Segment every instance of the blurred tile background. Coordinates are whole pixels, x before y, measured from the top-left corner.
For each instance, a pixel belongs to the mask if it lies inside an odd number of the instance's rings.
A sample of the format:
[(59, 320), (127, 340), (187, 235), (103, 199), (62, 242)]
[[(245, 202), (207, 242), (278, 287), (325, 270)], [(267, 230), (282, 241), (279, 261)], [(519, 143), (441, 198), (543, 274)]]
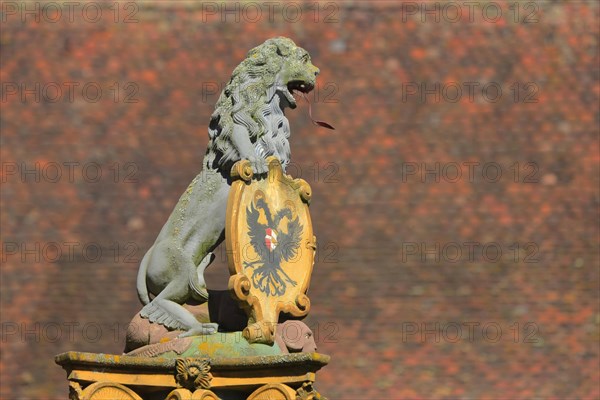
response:
[[(207, 124), (220, 91), (248, 50), (270, 37), (284, 35), (308, 50), (322, 73), (312, 98), (314, 116), (336, 126), (335, 132), (312, 126), (305, 103), (287, 114), (292, 128), (292, 175), (306, 179), (313, 186), (312, 218), (320, 246), (310, 291), (312, 310), (307, 322), (316, 333), (319, 351), (332, 355), (332, 363), (318, 374), (317, 388), (332, 399), (469, 398), (599, 398), (599, 146), (599, 9), (597, 1), (477, 2), (282, 2), (95, 2), (91, 3), (5, 2), (1, 4), (1, 230), (2, 237), (0, 398), (11, 399), (66, 398), (65, 372), (52, 361), (55, 354), (69, 350), (121, 353), (127, 323), (139, 307), (134, 284), (138, 265), (189, 182), (199, 172), (208, 139)], [(206, 276), (212, 288), (222, 288), (226, 278), (224, 249)]]

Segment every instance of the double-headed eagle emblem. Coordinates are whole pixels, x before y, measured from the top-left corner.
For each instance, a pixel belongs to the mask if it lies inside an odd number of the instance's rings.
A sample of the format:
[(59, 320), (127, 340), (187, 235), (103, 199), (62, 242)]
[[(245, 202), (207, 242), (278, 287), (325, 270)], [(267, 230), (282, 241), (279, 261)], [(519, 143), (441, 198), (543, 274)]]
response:
[[(254, 286), (267, 295), (282, 296), (286, 291), (288, 283), (295, 287), (297, 282), (290, 278), (282, 266), (282, 261), (289, 262), (295, 258), (299, 250), (303, 228), (297, 216), (293, 218), (292, 211), (288, 208), (282, 208), (273, 216), (264, 198), (260, 198), (255, 201), (256, 207), (251, 203), (247, 210), (247, 221), (249, 232), (250, 242), (257, 255), (257, 260), (243, 262), (244, 268), (253, 268), (251, 278)], [(260, 223), (261, 209), (264, 213), (266, 224)], [(281, 229), (284, 217), (287, 221), (286, 232)]]

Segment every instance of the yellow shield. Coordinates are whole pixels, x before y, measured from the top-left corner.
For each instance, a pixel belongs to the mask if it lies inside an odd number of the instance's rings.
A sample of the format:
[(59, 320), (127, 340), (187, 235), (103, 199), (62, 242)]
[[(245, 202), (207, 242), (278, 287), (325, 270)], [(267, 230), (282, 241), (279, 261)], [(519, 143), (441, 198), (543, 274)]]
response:
[(252, 169), (248, 160), (239, 161), (232, 169), (232, 185), (227, 204), (226, 242), (230, 275), (229, 290), (248, 314), (249, 322), (242, 335), (250, 342), (273, 343), (275, 325), (278, 321), (280, 311), (296, 317), (304, 317), (310, 309), (310, 301), (306, 295), (312, 271), (316, 246), (308, 206), (311, 195), (310, 185), (301, 179), (293, 179), (288, 175), (284, 174), (280, 162), (274, 157), (268, 157), (268, 173), (265, 179), (252, 179)]

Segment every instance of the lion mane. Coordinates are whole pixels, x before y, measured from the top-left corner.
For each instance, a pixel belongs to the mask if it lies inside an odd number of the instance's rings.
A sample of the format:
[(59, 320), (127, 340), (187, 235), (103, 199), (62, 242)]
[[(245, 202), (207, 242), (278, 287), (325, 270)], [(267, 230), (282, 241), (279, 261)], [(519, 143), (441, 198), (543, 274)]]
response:
[[(209, 141), (204, 163), (205, 167), (228, 172), (231, 166), (241, 158), (231, 139), (234, 128), (237, 125), (246, 129), (257, 156), (263, 158), (274, 155), (280, 160), (284, 169), (290, 160), (290, 148), (288, 139), (290, 135), (289, 123), (283, 112), (286, 105), (294, 109), (296, 105), (293, 96), (294, 89), (306, 93), (314, 88), (314, 79), (319, 71), (312, 63), (307, 51), (297, 46), (291, 39), (280, 37), (269, 40), (249, 51), (246, 58), (235, 69), (229, 82), (223, 90), (219, 98), (209, 124)], [(307, 83), (299, 86), (289, 86), (297, 83)]]

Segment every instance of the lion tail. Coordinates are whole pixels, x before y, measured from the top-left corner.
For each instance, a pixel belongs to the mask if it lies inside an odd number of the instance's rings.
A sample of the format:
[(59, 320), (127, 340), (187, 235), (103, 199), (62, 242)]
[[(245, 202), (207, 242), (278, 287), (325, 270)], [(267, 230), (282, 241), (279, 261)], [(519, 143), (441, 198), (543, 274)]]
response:
[(148, 266), (150, 255), (152, 251), (154, 246), (152, 246), (146, 253), (143, 258), (140, 264), (138, 272), (136, 285), (137, 289), (138, 297), (142, 304), (145, 305), (150, 302), (146, 279)]

